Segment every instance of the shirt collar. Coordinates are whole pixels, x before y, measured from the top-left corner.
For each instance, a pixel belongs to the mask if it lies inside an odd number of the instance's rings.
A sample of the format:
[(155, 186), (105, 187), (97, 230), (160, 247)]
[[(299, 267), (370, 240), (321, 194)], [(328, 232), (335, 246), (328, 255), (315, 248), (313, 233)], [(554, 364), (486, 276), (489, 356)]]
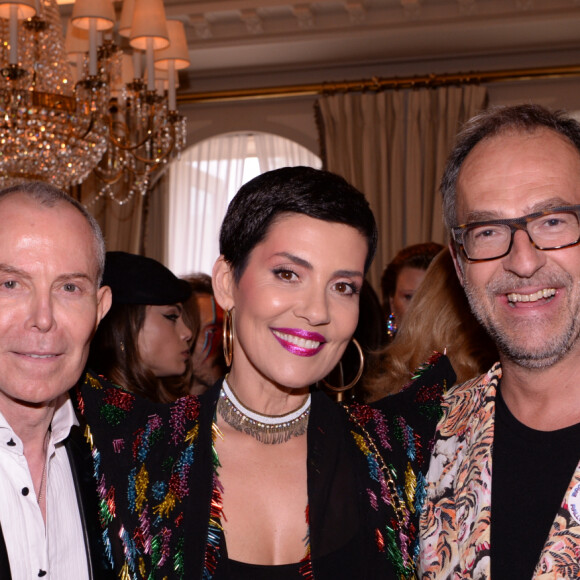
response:
[(56, 410), (51, 424), (53, 444), (59, 443), (68, 437), (69, 434), (72, 427), (79, 425), (73, 406), (68, 393), (62, 394), (57, 401)]
[[(67, 438), (73, 426), (79, 425), (73, 406), (68, 393), (64, 393), (57, 399), (55, 411), (51, 424), (52, 438), (52, 443), (55, 445)], [(9, 450), (19, 453), (22, 453), (23, 446), (21, 441), (0, 411), (0, 446), (8, 445)]]

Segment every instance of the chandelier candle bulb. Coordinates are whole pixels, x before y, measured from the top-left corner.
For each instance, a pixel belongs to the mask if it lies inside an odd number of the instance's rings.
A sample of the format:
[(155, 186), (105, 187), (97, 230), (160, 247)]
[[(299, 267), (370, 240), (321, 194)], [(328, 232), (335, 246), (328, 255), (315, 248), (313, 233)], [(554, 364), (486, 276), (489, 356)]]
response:
[(9, 65), (17, 65), (18, 63), (18, 6), (14, 4), (10, 6), (10, 14), (9, 37), (10, 46), (9, 59)]
[(168, 71), (168, 104), (171, 111), (176, 111), (175, 76), (175, 71), (181, 69), (187, 68), (190, 64), (189, 54), (188, 49), (184, 25), (181, 21), (169, 19), (167, 22), (170, 44), (167, 48), (156, 51), (155, 59), (156, 61), (156, 68)]
[(95, 19), (90, 19), (89, 30), (89, 77), (96, 77), (97, 73), (97, 24)]
[(133, 65), (133, 79), (137, 79), (141, 78), (142, 74), (142, 61), (141, 63), (142, 57), (141, 52), (136, 49), (132, 53)]
[(19, 20), (25, 20), (34, 16), (38, 11), (34, 4), (35, 0), (0, 0), (0, 18), (8, 19), (9, 23), (9, 41), (8, 64), (12, 67), (16, 67), (19, 65), (18, 50), (18, 34)]
[(154, 54), (154, 39), (148, 36), (146, 46), (146, 55), (147, 77), (147, 90), (151, 92), (155, 92), (155, 77)]
[(176, 111), (176, 93), (175, 70), (175, 65), (173, 59), (168, 64), (168, 105), (170, 111)]

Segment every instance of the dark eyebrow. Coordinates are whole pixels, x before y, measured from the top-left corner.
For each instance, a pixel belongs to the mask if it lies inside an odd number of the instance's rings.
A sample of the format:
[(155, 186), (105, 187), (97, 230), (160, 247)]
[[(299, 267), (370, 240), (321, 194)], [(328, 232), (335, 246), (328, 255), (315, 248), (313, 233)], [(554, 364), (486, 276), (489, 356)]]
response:
[(464, 223), (468, 224), (480, 222), (488, 221), (496, 219), (504, 219), (498, 212), (494, 211), (472, 211), (474, 212), (469, 212), (466, 216)]
[(311, 270), (314, 268), (308, 261), (287, 252), (280, 252), (273, 255), (283, 257), (296, 264)]
[(334, 272), (334, 276), (341, 277), (363, 277), (364, 275), (361, 271), (341, 270)]
[[(308, 261), (301, 258), (292, 254), (285, 252), (275, 253), (275, 256), (280, 256), (285, 258), (296, 264), (306, 268), (313, 271), (313, 266)], [(333, 276), (340, 277), (364, 277), (363, 273), (359, 271), (343, 270), (339, 270), (335, 272), (334, 271)]]
[[(554, 209), (559, 207), (572, 205), (571, 203), (559, 197), (554, 197), (537, 203), (529, 207), (521, 217), (538, 212)], [(467, 214), (465, 223), (469, 224), (475, 222), (480, 222), (484, 221), (508, 219), (497, 211), (492, 210), (473, 211)]]

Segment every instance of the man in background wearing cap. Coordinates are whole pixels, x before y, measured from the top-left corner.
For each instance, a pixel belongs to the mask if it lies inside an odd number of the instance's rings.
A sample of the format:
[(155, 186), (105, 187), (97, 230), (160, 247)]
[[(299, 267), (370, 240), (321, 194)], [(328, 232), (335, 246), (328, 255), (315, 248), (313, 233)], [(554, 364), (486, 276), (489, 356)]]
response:
[(81, 205), (55, 187), (33, 182), (0, 191), (0, 366), (0, 578), (18, 580), (44, 577), (59, 580), (81, 580), (106, 577), (91, 565), (94, 548), (89, 541), (89, 516), (96, 516), (96, 505), (84, 514), (83, 501), (89, 501), (92, 475), (88, 468), (78, 474), (72, 457), (74, 445), (71, 434), (78, 423), (68, 393), (81, 376), (87, 357), (91, 337), (111, 304), (110, 288), (99, 286), (104, 264), (104, 242), (97, 224)]

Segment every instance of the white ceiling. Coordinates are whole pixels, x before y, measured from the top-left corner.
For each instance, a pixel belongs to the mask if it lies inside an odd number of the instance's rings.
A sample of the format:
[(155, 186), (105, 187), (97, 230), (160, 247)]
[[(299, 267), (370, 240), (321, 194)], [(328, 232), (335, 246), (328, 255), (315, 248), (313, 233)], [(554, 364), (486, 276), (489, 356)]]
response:
[[(332, 75), (350, 68), (353, 74), (370, 66), (380, 72), (387, 66), (398, 74), (405, 70), (430, 70), (436, 62), (457, 60), (460, 68), (483, 57), (501, 59), (511, 55), (530, 55), (526, 66), (580, 63), (580, 0), (321, 0), (310, 2), (303, 0), (165, 0), (167, 17), (182, 20), (186, 27), (192, 63), (181, 85), (226, 88), (261, 79), (262, 85), (275, 85), (280, 76), (291, 74), (298, 79), (338, 80)], [(62, 6), (65, 16), (70, 7)]]

